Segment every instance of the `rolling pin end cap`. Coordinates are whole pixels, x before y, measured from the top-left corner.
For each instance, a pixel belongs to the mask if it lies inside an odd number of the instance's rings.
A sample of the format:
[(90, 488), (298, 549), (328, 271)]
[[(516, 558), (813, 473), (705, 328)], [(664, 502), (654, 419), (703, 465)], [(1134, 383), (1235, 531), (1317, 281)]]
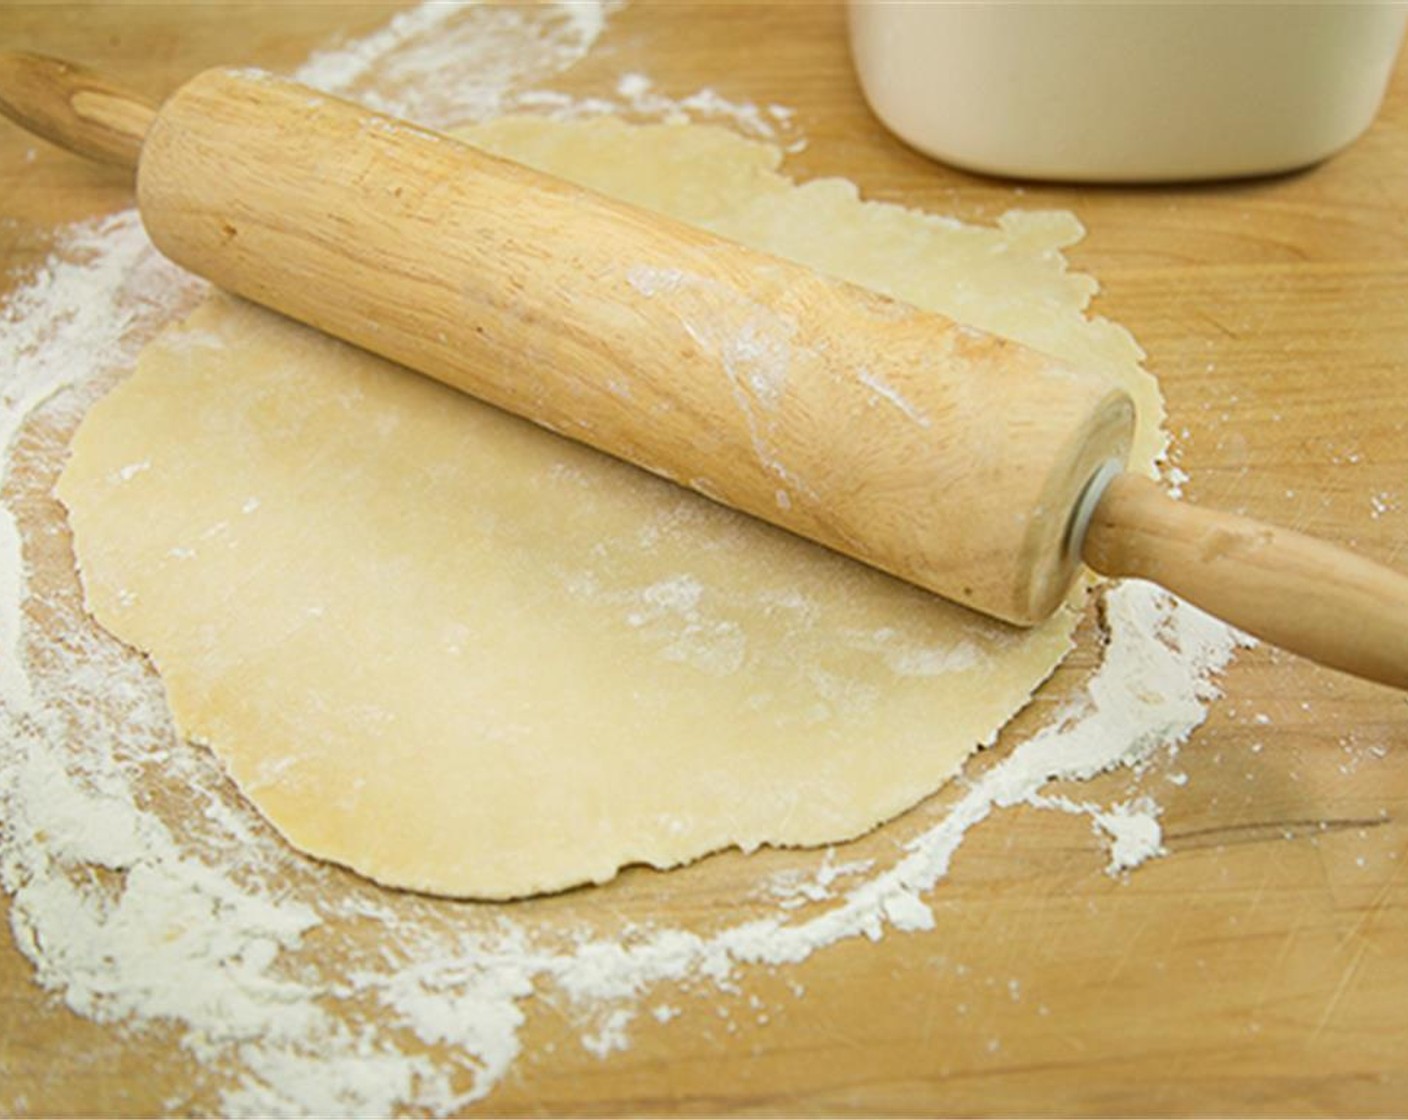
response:
[(1120, 459), (1110, 458), (1101, 463), (1082, 490), (1068, 523), (1062, 546), (1063, 559), (1073, 563), (1081, 559), (1086, 538), (1096, 509), (1113, 479), (1124, 472), (1124, 464)]

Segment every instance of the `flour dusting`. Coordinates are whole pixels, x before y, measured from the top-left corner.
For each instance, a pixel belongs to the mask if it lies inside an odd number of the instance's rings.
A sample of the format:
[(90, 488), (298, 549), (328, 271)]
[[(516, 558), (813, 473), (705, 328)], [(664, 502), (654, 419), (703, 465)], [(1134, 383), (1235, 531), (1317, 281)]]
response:
[(795, 153), (806, 149), (806, 139), (797, 128), (793, 110), (777, 104), (759, 105), (750, 101), (733, 101), (709, 87), (681, 97), (672, 97), (662, 92), (647, 75), (633, 72), (620, 76), (612, 96), (578, 97), (550, 90), (527, 90), (508, 96), (503, 107), (566, 119), (613, 115), (677, 124), (693, 122), (721, 123), (748, 137), (780, 143), (786, 152)]
[(887, 402), (921, 428), (928, 429), (933, 425), (930, 418), (905, 398), (902, 394), (879, 375), (867, 369), (862, 369), (857, 372), (858, 379), (875, 393), (878, 398)]
[(1133, 868), (1149, 859), (1164, 853), (1161, 828), (1158, 821), (1159, 808), (1151, 798), (1144, 797), (1111, 806), (1107, 811), (1097, 811), (1091, 815), (1095, 825), (1112, 839), (1110, 864), (1106, 870), (1113, 875)]
[(385, 28), (367, 37), (316, 53), (292, 75), (306, 84), (359, 101), (375, 109), (434, 128), (487, 119), (515, 108), (514, 91), (551, 79), (585, 57), (605, 29), (610, 16), (623, 5), (605, 0), (563, 0), (538, 6), (430, 0), (395, 16)]
[[(451, 1113), (489, 1094), (519, 1059), (523, 1027), (546, 998), (573, 1023), (582, 1050), (602, 1058), (629, 1046), (640, 1020), (691, 1030), (691, 1000), (662, 1002), (661, 984), (689, 981), (697, 998), (733, 994), (754, 970), (791, 966), (842, 941), (929, 930), (940, 923), (930, 902), (969, 830), (1015, 804), (1084, 814), (1109, 842), (1112, 870), (1159, 853), (1158, 805), (1146, 797), (1108, 806), (1049, 793), (1049, 785), (1143, 764), (1200, 725), (1239, 639), (1229, 629), (1150, 586), (1129, 582), (1106, 595), (1107, 651), (1081, 695), (1037, 733), (975, 776), (944, 814), (888, 860), (844, 860), (828, 850), (810, 868), (739, 884), (740, 917), (706, 929), (638, 927), (609, 916), (557, 922), (532, 905), (481, 906), (390, 892), (294, 853), (240, 801), (209, 754), (176, 740), (159, 680), (146, 662), (86, 619), (60, 510), (51, 495), (73, 428), (160, 326), (192, 306), (204, 288), (152, 251), (133, 211), (66, 229), (52, 257), (10, 296), (0, 321), (0, 444), (5, 448), (0, 540), (0, 884), (9, 895), (12, 935), (44, 988), (78, 1014), (126, 1033), (165, 1031), (191, 1059), (192, 1092), (167, 1108), (241, 1115)], [(374, 35), (313, 56), (300, 77), (436, 126), (533, 104), (535, 89), (585, 55), (608, 26), (614, 5), (581, 2), (530, 8), (429, 3), (402, 14)], [(698, 590), (686, 575), (652, 590), (641, 625), (697, 625)], [(740, 369), (740, 392), (760, 417), (770, 390), (766, 345)], [(626, 103), (658, 112), (649, 78), (626, 74), (606, 108)], [(776, 106), (757, 111), (758, 129), (789, 127), (791, 114)], [(942, 670), (919, 648), (905, 662), (918, 675)], [(706, 634), (722, 664), (733, 664), (728, 635)], [(707, 91), (677, 103), (703, 113), (721, 101)], [(537, 90), (541, 105), (575, 113), (571, 99)], [(663, 295), (672, 284), (646, 277)]]
[[(780, 508), (790, 508), (790, 491), (816, 498), (815, 490), (783, 458), (776, 444), (776, 411), (787, 386), (793, 360), (807, 348), (795, 339), (799, 328), (791, 318), (712, 279), (672, 268), (638, 264), (627, 267), (625, 277), (632, 288), (644, 297), (661, 302), (705, 357), (716, 360), (730, 384), (731, 394), (748, 431), (753, 451), (760, 465), (783, 484), (778, 501)], [(713, 492), (706, 480), (691, 480), (689, 485), (707, 495)]]

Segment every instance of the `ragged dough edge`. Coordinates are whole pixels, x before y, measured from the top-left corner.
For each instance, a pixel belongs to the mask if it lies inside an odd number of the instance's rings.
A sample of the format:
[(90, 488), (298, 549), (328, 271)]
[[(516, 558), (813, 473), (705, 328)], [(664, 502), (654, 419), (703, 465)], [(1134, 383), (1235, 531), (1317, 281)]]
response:
[[(798, 187), (777, 173), (777, 151), (713, 127), (629, 126), (609, 120), (573, 125), (509, 118), (473, 131), (474, 142), (553, 171), (563, 157), (583, 159), (594, 174), (574, 177), (692, 221), (702, 215), (716, 232), (776, 248), (768, 239), (796, 237), (804, 250), (787, 253), (805, 262), (1049, 350), (1069, 360), (1116, 370), (1135, 395), (1142, 415), (1136, 465), (1150, 471), (1158, 448), (1161, 408), (1154, 380), (1137, 368), (1140, 350), (1120, 327), (1086, 319), (1088, 335), (1064, 339), (1058, 325), (1084, 310), (1095, 285), (1068, 272), (1058, 249), (1080, 233), (1074, 219), (1051, 214), (1005, 216), (998, 230), (982, 229), (886, 204), (860, 202), (853, 184), (828, 179)], [(809, 845), (841, 841), (863, 833), (916, 803), (958, 770), (971, 750), (990, 744), (1067, 652), (1083, 590), (1074, 591), (1071, 604), (1040, 631), (1043, 651), (1005, 702), (993, 708), (987, 727), (950, 748), (942, 765), (931, 765), (922, 783), (897, 784), (845, 827), (833, 823), (786, 832), (772, 822), (678, 838), (650, 832), (604, 846), (573, 843), (527, 866), (509, 842), (506, 853), (483, 850), (466, 866), (431, 866), (414, 850), (388, 854), (374, 823), (365, 827), (370, 843), (329, 835), (308, 814), (308, 793), (272, 788), (197, 699), (207, 684), (192, 679), (179, 653), (165, 655), (166, 636), (144, 630), (122, 602), (126, 589), (104, 579), (103, 529), (90, 523), (99, 496), (92, 483), (103, 476), (90, 433), (104, 429), (105, 414), (146, 391), (146, 367), (158, 364), (145, 353), (136, 375), (93, 410), (80, 432), (58, 493), (69, 507), (89, 609), (103, 626), (151, 655), (162, 674), (177, 725), (186, 737), (210, 744), (246, 795), (296, 847), (392, 885), (444, 894), (506, 899), (607, 879), (632, 862), (670, 868), (726, 846)], [(990, 283), (1002, 290), (1004, 273), (1016, 269), (1066, 283), (1026, 319), (1008, 306), (983, 307), (973, 292)], [(149, 353), (178, 361), (211, 340), (210, 304), (154, 343)], [(885, 251), (911, 259), (951, 261), (952, 273), (886, 277)], [(670, 164), (654, 179), (639, 172), (662, 146), (673, 154)], [(855, 256), (879, 244), (883, 263), (858, 269), (836, 254)], [(246, 327), (262, 315), (281, 330), (312, 334), (239, 304)], [(697, 187), (700, 167), (718, 172), (714, 194)], [(295, 757), (301, 745), (291, 741), (272, 746), (274, 756)], [(307, 340), (314, 350), (341, 347), (328, 339)], [(805, 236), (815, 228), (829, 231), (825, 240)], [(634, 183), (648, 186), (634, 195), (621, 189)], [(428, 394), (449, 392), (424, 382)]]

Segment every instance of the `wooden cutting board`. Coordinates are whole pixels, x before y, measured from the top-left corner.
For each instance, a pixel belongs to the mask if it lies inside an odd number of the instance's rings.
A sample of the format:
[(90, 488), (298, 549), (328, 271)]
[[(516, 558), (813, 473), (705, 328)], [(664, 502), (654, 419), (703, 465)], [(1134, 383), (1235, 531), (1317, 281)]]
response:
[[(836, 946), (768, 981), (806, 988), (765, 1025), (743, 1017), (729, 1030), (637, 1023), (631, 1047), (602, 1061), (564, 1040), (566, 1027), (540, 1015), (526, 1029), (524, 1057), (479, 1111), (486, 1113), (1402, 1114), (1408, 1111), (1408, 698), (1258, 648), (1242, 655), (1226, 676), (1226, 695), (1178, 759), (1189, 780), (1161, 795), (1168, 855), (1120, 882), (1101, 873), (1105, 858), (1083, 819), (1020, 810), (972, 833), (933, 902), (934, 931)], [(608, 92), (622, 72), (642, 71), (675, 96), (710, 85), (728, 98), (792, 105), (810, 146), (787, 161), (796, 178), (841, 174), (869, 196), (984, 222), (1013, 207), (1074, 209), (1090, 232), (1069, 258), (1103, 282), (1096, 309), (1131, 328), (1163, 383), (1188, 495), (1344, 542), (1384, 561), (1408, 566), (1408, 59), (1403, 60), (1378, 122), (1354, 147), (1319, 168), (1275, 179), (1201, 187), (1132, 189), (1020, 186), (966, 175), (915, 156), (881, 130), (863, 105), (845, 54), (843, 13), (835, 5), (638, 4), (617, 15), (594, 55), (554, 85), (577, 93)], [(0, 44), (80, 59), (157, 97), (203, 66), (236, 62), (289, 70), (333, 33), (363, 34), (382, 24), (395, 5), (247, 4), (80, 6), (10, 4), (0, 9)], [(33, 983), (28, 962), (0, 936), (0, 1114), (150, 1113), (183, 1096), (188, 1059), (153, 1040), (136, 1041), (72, 1015)], [(45, 255), (59, 224), (129, 205), (123, 177), (44, 147), (0, 125), (0, 295)], [(742, 856), (707, 860), (686, 901), (673, 895), (660, 919), (684, 922), (730, 908)], [(1026, 728), (1069, 691), (1092, 658), (1088, 641), (1039, 697)], [(584, 891), (570, 905), (588, 908), (605, 897)]]

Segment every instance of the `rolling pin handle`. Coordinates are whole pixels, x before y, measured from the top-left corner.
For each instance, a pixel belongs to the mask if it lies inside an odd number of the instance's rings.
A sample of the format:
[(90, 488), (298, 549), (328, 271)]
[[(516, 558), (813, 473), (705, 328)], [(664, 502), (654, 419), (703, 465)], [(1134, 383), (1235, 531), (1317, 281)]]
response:
[(136, 170), (145, 135), (156, 114), (156, 105), (139, 95), (119, 87), (93, 71), (53, 58), (28, 52), (0, 51), (0, 112), (31, 132), (79, 155)]
[(1104, 576), (1151, 580), (1245, 632), (1327, 666), (1401, 689), (1408, 689), (1408, 576), (1325, 542), (1241, 516), (1194, 507), (1167, 497), (1154, 481), (1122, 473), (1109, 482), (1095, 508), (1081, 551), (1086, 564)]

